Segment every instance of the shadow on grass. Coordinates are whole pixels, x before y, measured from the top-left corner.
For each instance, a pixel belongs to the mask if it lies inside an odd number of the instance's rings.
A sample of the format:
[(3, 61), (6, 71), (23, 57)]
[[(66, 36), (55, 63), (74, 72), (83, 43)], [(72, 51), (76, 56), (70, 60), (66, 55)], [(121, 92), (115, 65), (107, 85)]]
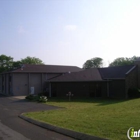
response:
[(60, 101), (60, 103), (64, 102), (65, 103), (66, 102), (77, 103), (75, 102), (79, 103), (77, 102), (82, 103), (97, 103), (98, 106), (108, 105), (113, 104), (115, 104), (128, 101), (128, 100), (114, 99), (110, 99), (96, 98), (79, 98), (81, 99), (74, 98), (69, 101), (69, 99), (65, 98), (49, 98), (48, 102), (55, 102), (59, 103)]

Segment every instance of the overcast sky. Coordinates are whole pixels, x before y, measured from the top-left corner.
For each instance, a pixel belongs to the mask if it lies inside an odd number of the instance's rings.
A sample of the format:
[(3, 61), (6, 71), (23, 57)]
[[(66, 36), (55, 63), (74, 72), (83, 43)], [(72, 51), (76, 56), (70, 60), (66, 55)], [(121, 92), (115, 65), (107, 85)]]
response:
[(66, 65), (75, 65), (81, 67), (85, 61), (94, 57), (100, 57), (104, 59), (105, 66), (112, 62), (115, 58), (120, 57), (131, 57), (135, 55), (140, 57), (140, 0), (0, 0), (0, 54), (3, 54), (14, 57), (15, 61), (28, 56), (40, 58), (45, 64)]

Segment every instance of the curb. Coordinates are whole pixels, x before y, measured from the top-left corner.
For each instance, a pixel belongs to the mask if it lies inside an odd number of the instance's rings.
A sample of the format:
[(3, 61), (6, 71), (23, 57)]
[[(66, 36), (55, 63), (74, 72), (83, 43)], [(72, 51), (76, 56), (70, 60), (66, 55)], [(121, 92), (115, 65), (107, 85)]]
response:
[(34, 120), (25, 116), (22, 114), (20, 115), (19, 116), (19, 117), (31, 123), (46, 129), (48, 129), (52, 131), (54, 131), (61, 134), (74, 138), (78, 140), (108, 140), (106, 139), (97, 137), (82, 133), (71, 130), (66, 129), (59, 127), (51, 125), (46, 123), (40, 122), (36, 120)]

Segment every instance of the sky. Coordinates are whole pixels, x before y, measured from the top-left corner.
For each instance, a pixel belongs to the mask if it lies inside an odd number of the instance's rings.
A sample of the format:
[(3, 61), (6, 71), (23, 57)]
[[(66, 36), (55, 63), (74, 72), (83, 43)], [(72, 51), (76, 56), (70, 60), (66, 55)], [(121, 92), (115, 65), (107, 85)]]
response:
[(113, 60), (119, 57), (125, 57), (140, 56), (139, 52), (140, 50), (140, 0), (0, 0), (0, 55), (3, 54), (13, 57), (15, 61), (19, 60), (28, 56), (40, 58), (45, 64), (60, 65), (72, 65), (82, 67), (86, 60), (96, 57), (101, 57), (104, 61), (104, 66), (108, 66)]

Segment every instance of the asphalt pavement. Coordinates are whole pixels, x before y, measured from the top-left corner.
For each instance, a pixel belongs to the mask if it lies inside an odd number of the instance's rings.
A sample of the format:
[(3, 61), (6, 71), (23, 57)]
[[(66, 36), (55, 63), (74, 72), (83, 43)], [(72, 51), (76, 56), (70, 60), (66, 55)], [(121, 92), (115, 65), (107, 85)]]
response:
[(33, 102), (29, 102), (23, 99), (20, 99), (12, 97), (4, 97), (0, 95), (0, 140), (74, 140), (73, 138), (57, 133), (43, 128), (39, 127), (20, 118), (17, 116), (24, 112), (40, 111), (56, 109), (60, 109), (58, 107), (41, 104)]

